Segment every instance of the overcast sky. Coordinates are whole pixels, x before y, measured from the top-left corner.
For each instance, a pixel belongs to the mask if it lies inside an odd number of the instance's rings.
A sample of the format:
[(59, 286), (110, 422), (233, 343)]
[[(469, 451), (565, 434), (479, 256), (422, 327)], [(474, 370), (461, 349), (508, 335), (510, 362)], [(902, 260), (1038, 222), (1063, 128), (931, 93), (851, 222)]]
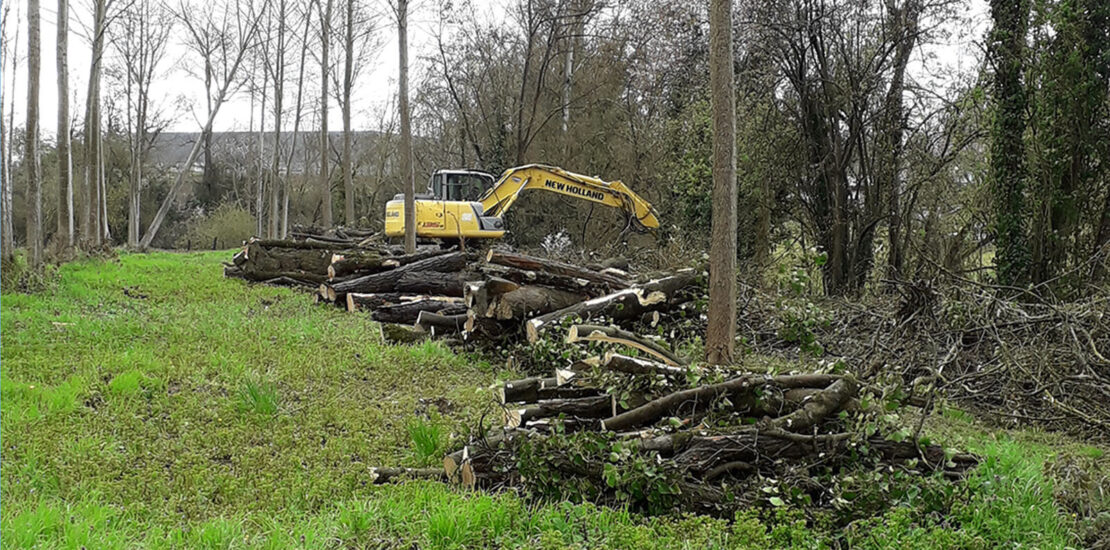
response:
[[(922, 49), (910, 74), (922, 84), (943, 85), (951, 74), (973, 71), (980, 58), (983, 33), (988, 27), (986, 0), (968, 0), (966, 14), (970, 25), (961, 25), (948, 36)], [(380, 32), (383, 44), (379, 54), (365, 66), (355, 87), (353, 122), (354, 129), (374, 129), (376, 117), (372, 115), (389, 102), (396, 92), (397, 56), (396, 30), (384, 19)], [(194, 108), (178, 111), (169, 131), (198, 131), (202, 122), (204, 89), (202, 81), (186, 71), (182, 62), (189, 51), (179, 42), (173, 42), (178, 35), (171, 38), (166, 58), (161, 65), (167, 71), (152, 90), (152, 96), (167, 105), (179, 99)], [(78, 121), (83, 115), (91, 48), (84, 27), (90, 19), (90, 0), (71, 0), (69, 58), (70, 70), (71, 112)], [(42, 1), (42, 79), (40, 100), (41, 130), (44, 138), (52, 139), (56, 125), (57, 92), (55, 74), (56, 2)], [(18, 10), (20, 23), (18, 42), (20, 57), (13, 95), (9, 54), (4, 55), (1, 66), (5, 110), (14, 96), (17, 124), (21, 124), (26, 103), (26, 0), (0, 0), (1, 9), (10, 9), (5, 36), (12, 41), (17, 30), (13, 25)], [(415, 84), (422, 68), (418, 60), (430, 45), (431, 38), (439, 25), (431, 8), (433, 2), (423, 2), (410, 19), (410, 77)], [(249, 99), (242, 93), (221, 109), (215, 124), (216, 130), (245, 130), (249, 127), (251, 114)], [(471, 0), (481, 15), (492, 20), (505, 20), (505, 0)], [(333, 105), (329, 112), (329, 128), (341, 129), (340, 111)], [(384, 7), (385, 0), (373, 0)], [(308, 75), (319, 78), (314, 71)], [(295, 77), (295, 67), (289, 70)], [(108, 55), (115, 55), (108, 47)]]

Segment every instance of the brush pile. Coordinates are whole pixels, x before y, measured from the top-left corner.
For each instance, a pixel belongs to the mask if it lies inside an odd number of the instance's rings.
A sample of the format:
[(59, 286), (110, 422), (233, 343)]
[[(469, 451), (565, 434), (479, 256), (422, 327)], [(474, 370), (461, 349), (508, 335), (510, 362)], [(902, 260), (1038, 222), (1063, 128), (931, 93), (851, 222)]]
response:
[(573, 318), (605, 318), (618, 322), (646, 319), (657, 321), (661, 313), (684, 307), (699, 293), (703, 279), (701, 270), (687, 269), (640, 279), (627, 272), (628, 262), (613, 261), (583, 266), (501, 250), (467, 251), (437, 246), (420, 246), (414, 254), (405, 254), (401, 248), (380, 243), (376, 237), (334, 232), (324, 235), (302, 233), (300, 239), (286, 240), (251, 239), (226, 267), (224, 275), (262, 283), (315, 289), (317, 301), (334, 304), (351, 312), (363, 311), (382, 324), (382, 335), (391, 342), (408, 343), (428, 338), (444, 337), (465, 341), (494, 341), (525, 334), (529, 342), (537, 341), (545, 331)]
[(1085, 295), (1060, 300), (1045, 288), (1017, 289), (972, 281), (942, 273), (932, 280), (886, 281), (888, 292), (858, 300), (795, 298), (748, 287), (739, 332), (756, 353), (792, 362), (835, 357), (860, 366), (860, 378), (893, 387), (899, 385), (906, 401), (930, 408), (946, 404), (967, 410), (1007, 427), (1037, 426), (1080, 436), (1110, 436), (1110, 317), (1110, 302), (1104, 289), (1094, 289)]
[[(611, 352), (558, 369), (550, 376), (511, 381), (492, 388), (502, 418), (492, 429), (483, 429), (465, 445), (444, 457), (444, 471), (433, 476), (470, 487), (523, 489), (546, 496), (631, 504), (654, 511), (674, 509), (725, 516), (754, 503), (785, 500), (830, 505), (838, 493), (819, 481), (844, 469), (897, 470), (916, 474), (941, 473), (955, 479), (978, 462), (974, 456), (954, 453), (929, 443), (918, 433), (881, 424), (879, 395), (837, 365), (826, 372), (771, 374), (692, 366), (654, 340), (609, 326), (571, 325), (565, 342), (601, 342), (634, 348), (637, 357)], [(774, 491), (768, 491), (768, 480), (777, 480)]]

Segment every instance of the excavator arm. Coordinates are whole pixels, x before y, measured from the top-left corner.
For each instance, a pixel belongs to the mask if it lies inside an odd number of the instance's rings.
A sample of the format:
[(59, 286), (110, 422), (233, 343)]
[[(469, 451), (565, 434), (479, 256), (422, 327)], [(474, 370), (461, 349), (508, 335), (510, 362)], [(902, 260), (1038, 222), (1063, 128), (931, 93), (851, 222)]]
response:
[(552, 166), (534, 164), (507, 169), (490, 190), (479, 199), (486, 216), (501, 217), (516, 201), (524, 190), (542, 190), (589, 201), (620, 209), (629, 215), (636, 230), (656, 228), (660, 225), (654, 208), (620, 181), (607, 182), (597, 178), (574, 173)]

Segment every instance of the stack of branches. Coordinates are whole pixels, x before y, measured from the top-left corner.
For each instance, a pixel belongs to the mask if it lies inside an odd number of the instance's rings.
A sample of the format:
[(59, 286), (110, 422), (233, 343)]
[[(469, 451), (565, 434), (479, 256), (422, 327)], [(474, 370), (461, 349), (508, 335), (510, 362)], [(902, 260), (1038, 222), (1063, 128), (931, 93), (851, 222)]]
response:
[[(312, 238), (278, 240), (252, 238), (234, 255), (230, 264), (225, 264), (225, 276), (240, 278), (250, 281), (282, 286), (317, 288), (322, 284), (336, 279), (332, 266), (338, 261), (343, 260), (350, 264), (358, 265), (360, 270), (386, 269), (409, 260), (401, 248), (371, 243), (328, 241)], [(439, 247), (425, 247), (420, 250), (419, 254), (441, 253)], [(340, 280), (355, 273), (351, 272), (340, 276)]]
[(619, 322), (636, 322), (646, 317), (657, 322), (660, 315), (688, 303), (704, 283), (700, 270), (686, 269), (639, 281), (626, 271), (627, 263), (613, 261), (585, 266), (500, 250), (466, 252), (432, 245), (419, 247), (413, 255), (383, 244), (329, 242), (312, 236), (299, 240), (250, 240), (225, 269), (225, 275), (263, 283), (316, 288), (316, 299), (352, 311), (367, 311), (381, 326), (384, 339), (397, 343), (410, 343), (429, 338), (447, 337), (451, 341), (498, 342), (524, 334), (533, 343), (546, 331), (573, 318), (606, 318)]
[(691, 366), (669, 349), (652, 340), (611, 326), (571, 325), (566, 342), (602, 342), (633, 347), (638, 357), (611, 352), (555, 370), (552, 376), (516, 380), (497, 385), (493, 393), (502, 417), (492, 429), (482, 428), (466, 444), (445, 456), (443, 470), (428, 475), (474, 488), (514, 488), (564, 499), (571, 492), (603, 502), (628, 503), (655, 511), (672, 509), (726, 516), (767, 498), (765, 479), (789, 480), (811, 502), (829, 504), (836, 496), (817, 480), (845, 468), (893, 468), (917, 474), (935, 473), (957, 479), (978, 462), (975, 456), (953, 453), (923, 441), (919, 433), (888, 438), (864, 426), (879, 413), (867, 411), (860, 382), (850, 374), (834, 372), (771, 374)]
[[(318, 227), (295, 224), (290, 230), (289, 238), (293, 240), (329, 244), (344, 248), (367, 247), (373, 246), (381, 247), (385, 241), (380, 233), (366, 229), (339, 227), (325, 229)], [(402, 247), (390, 247), (395, 250)]]
[(429, 250), (418, 254), (390, 259), (388, 268), (338, 258), (328, 269), (330, 280), (320, 285), (317, 299), (346, 307), (348, 311), (368, 310), (374, 319), (381, 322), (384, 339), (402, 344), (438, 337), (467, 342), (498, 342), (524, 334), (531, 340), (538, 339), (541, 333), (571, 318), (609, 317), (619, 320), (638, 320), (645, 315), (658, 315), (685, 302), (688, 288), (697, 286), (701, 278), (695, 269), (684, 270), (639, 283), (627, 271), (602, 265), (584, 266), (500, 250), (490, 250), (480, 253)]
[(943, 272), (930, 281), (884, 281), (892, 291), (858, 301), (826, 299), (807, 311), (810, 334), (803, 335), (817, 345), (804, 345), (795, 327), (799, 321), (787, 317), (783, 299), (748, 287), (741, 332), (758, 352), (794, 360), (800, 355), (834, 356), (864, 366), (860, 378), (899, 389), (902, 401), (930, 407), (944, 400), (1006, 426), (1035, 425), (1079, 435), (1110, 435), (1110, 324), (1110, 296), (1103, 291), (1067, 300), (1057, 298), (1045, 288), (1016, 288), (983, 283)]

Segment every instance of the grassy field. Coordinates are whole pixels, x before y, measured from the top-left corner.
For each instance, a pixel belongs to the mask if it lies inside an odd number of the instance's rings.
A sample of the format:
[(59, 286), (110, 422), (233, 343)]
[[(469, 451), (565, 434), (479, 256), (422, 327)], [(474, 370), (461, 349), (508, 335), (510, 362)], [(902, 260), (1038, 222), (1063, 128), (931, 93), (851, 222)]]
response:
[(754, 511), (730, 521), (690, 517), (649, 518), (587, 504), (537, 503), (512, 494), (471, 493), (424, 481), (384, 487), (368, 485), (370, 466), (437, 464), (441, 448), (489, 409), (487, 385), (512, 375), (474, 355), (458, 354), (436, 343), (396, 347), (384, 344), (368, 318), (314, 305), (305, 294), (223, 279), (219, 262), (231, 254), (223, 253), (127, 255), (111, 261), (93, 260), (64, 265), (50, 289), (34, 294), (4, 293), (0, 313), (0, 494), (0, 540), (4, 547), (113, 548), (376, 548), (380, 547), (661, 548), (822, 548), (839, 541), (870, 548), (1028, 547), (1053, 548), (1076, 546), (1110, 508), (1100, 493), (1110, 468), (1102, 449), (1035, 432), (993, 433), (956, 410), (931, 421), (936, 436), (989, 458), (967, 485), (950, 518), (921, 515), (912, 499), (840, 533), (826, 533), (789, 510)]

